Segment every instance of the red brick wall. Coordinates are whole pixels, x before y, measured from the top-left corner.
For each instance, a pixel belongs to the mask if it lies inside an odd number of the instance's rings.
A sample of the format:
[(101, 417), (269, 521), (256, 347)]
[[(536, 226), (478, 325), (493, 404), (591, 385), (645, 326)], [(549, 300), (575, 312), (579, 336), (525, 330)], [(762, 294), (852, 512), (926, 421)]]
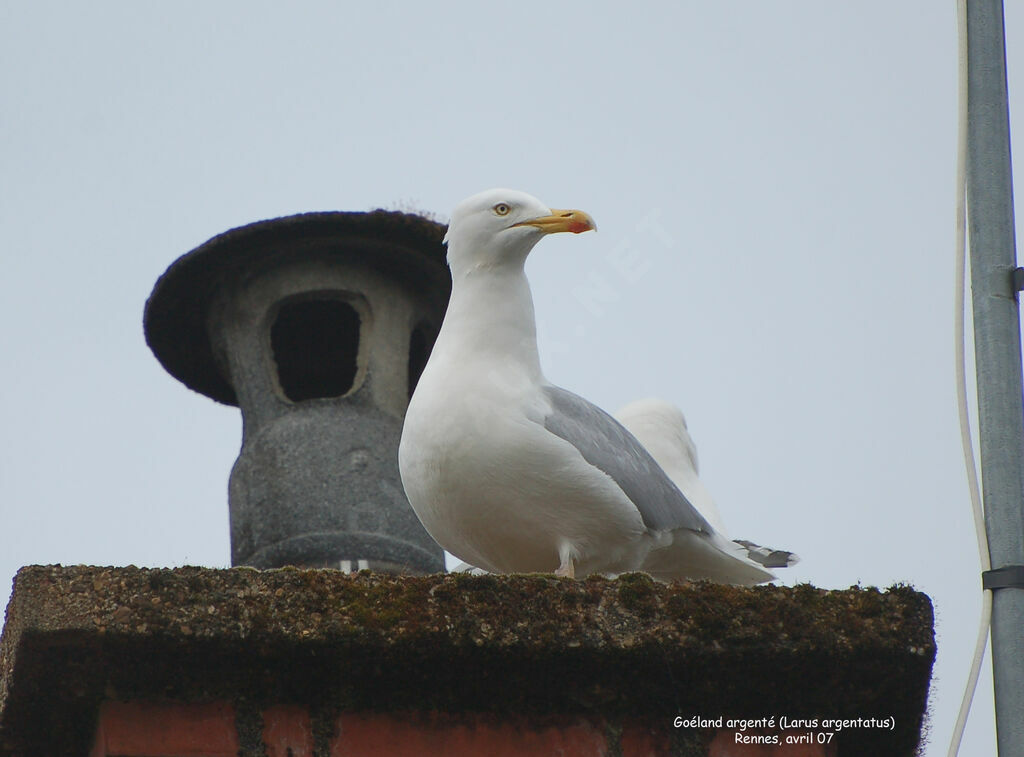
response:
[[(625, 757), (655, 757), (669, 751), (671, 731), (653, 732), (638, 725), (628, 725), (613, 735), (603, 724), (577, 719), (537, 723), (522, 719), (504, 720), (485, 715), (455, 717), (437, 713), (342, 713), (335, 721), (329, 748), (331, 757), (420, 757), (431, 754), (504, 757), (520, 755), (560, 755), (564, 757), (594, 757), (616, 752)], [(226, 702), (190, 704), (105, 701), (102, 707), (91, 757), (237, 757), (241, 748), (234, 707)], [(304, 707), (278, 704), (262, 711), (262, 741), (268, 757), (313, 757), (314, 739), (312, 717)], [(786, 732), (772, 731), (780, 736), (778, 746), (738, 743), (732, 731), (719, 731), (710, 743), (709, 757), (835, 757), (835, 745), (784, 744)]]

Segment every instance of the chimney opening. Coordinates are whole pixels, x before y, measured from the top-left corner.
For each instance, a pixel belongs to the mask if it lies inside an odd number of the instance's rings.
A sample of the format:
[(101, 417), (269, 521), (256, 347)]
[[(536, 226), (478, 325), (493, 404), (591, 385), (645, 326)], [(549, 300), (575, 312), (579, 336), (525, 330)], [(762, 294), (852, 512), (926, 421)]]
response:
[(295, 300), (283, 303), (279, 308), (271, 328), (271, 347), (281, 389), (289, 400), (296, 402), (313, 399), (343, 396), (353, 388), (356, 374), (361, 322), (358, 312), (349, 303), (339, 299), (321, 298)]

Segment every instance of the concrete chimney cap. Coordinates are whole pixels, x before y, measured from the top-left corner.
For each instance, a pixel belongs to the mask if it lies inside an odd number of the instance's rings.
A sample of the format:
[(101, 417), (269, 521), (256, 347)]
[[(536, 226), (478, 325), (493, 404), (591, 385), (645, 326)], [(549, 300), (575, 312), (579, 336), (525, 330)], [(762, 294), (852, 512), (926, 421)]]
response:
[(356, 255), (359, 261), (418, 288), (427, 286), (447, 299), (451, 285), (443, 242), (446, 226), (417, 214), (377, 210), (368, 212), (314, 212), (256, 222), (221, 233), (176, 260), (157, 281), (144, 309), (144, 328), (147, 344), (167, 371), (190, 388), (226, 405), (238, 405), (235, 391), (218, 369), (207, 330), (210, 304), (223, 285), (291, 260), (311, 256), (349, 258)]

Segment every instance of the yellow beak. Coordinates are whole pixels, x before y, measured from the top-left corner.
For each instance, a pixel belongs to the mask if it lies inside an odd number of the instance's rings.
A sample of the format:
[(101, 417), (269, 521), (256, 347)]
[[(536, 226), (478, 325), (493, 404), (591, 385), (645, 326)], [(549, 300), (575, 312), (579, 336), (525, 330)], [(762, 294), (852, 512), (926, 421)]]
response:
[(512, 226), (532, 226), (540, 229), (546, 233), (568, 232), (579, 233), (596, 229), (596, 224), (590, 215), (580, 210), (571, 209), (567, 210), (559, 209), (550, 209), (552, 214), (514, 224)]

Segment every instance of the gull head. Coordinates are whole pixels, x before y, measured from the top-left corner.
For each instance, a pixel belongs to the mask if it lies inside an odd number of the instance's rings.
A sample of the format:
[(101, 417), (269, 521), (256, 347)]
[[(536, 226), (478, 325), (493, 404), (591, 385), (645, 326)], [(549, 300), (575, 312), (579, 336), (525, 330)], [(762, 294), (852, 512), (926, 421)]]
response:
[(448, 247), (448, 258), (453, 274), (482, 267), (492, 267), (513, 264), (522, 265), (535, 244), (547, 234), (563, 232), (579, 233), (597, 229), (593, 219), (583, 211), (550, 208), (535, 198), (523, 192), (505, 189), (492, 189), (477, 194), (461, 202), (453, 211), (444, 241)]

